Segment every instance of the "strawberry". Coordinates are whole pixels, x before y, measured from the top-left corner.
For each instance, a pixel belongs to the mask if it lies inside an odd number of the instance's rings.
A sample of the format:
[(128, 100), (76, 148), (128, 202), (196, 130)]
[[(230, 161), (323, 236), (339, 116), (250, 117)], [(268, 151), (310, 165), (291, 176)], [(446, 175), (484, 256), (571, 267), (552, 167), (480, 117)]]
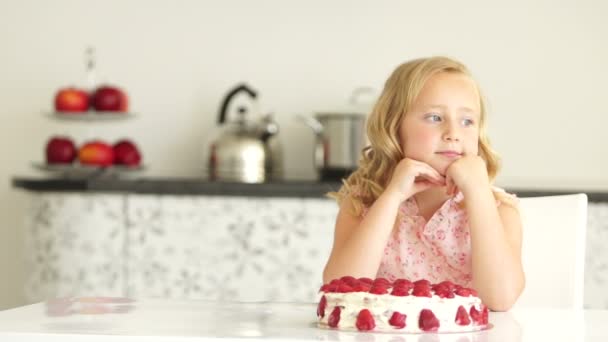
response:
[(488, 307), (482, 304), (482, 323), (483, 325), (487, 325), (489, 322), (489, 316)]
[(329, 284), (327, 287), (326, 292), (330, 293), (335, 292), (337, 292), (339, 285), (333, 284)]
[(323, 295), (318, 305), (317, 312), (317, 316), (321, 318), (323, 318), (325, 314), (325, 310), (327, 303), (326, 297), (324, 296)]
[(373, 280), (369, 278), (363, 277), (361, 278), (360, 278), (357, 280), (361, 283), (364, 283), (370, 285), (370, 287), (373, 283)]
[(412, 295), (419, 297), (427, 297), (431, 298), (432, 296), (430, 288), (423, 285), (419, 286), (414, 286), (414, 288), (412, 292)]
[(360, 282), (360, 283), (352, 288), (352, 292), (367, 292), (370, 290), (370, 286), (366, 284)]
[(459, 287), (461, 288), (456, 288), (455, 293), (461, 296), (467, 297), (471, 295), (476, 296), (478, 296), (478, 294), (476, 290), (469, 288), (463, 287)]
[(392, 290), (391, 294), (395, 296), (407, 296), (409, 295), (409, 291), (408, 288), (404, 287), (394, 287)]
[(392, 284), (386, 279), (384, 278), (378, 278), (374, 280), (373, 285), (378, 285), (380, 284), (384, 286), (384, 287), (388, 287)]
[(373, 330), (375, 327), (375, 322), (373, 317), (371, 313), (368, 309), (362, 309), (359, 313), (357, 317), (356, 326), (358, 330), (362, 331), (366, 331)]
[(394, 281), (393, 286), (396, 287), (402, 286), (405, 287), (413, 287), (413, 286), (412, 282), (406, 279), (398, 279)]
[(389, 321), (390, 325), (400, 329), (405, 327), (406, 325), (406, 315), (395, 311), (392, 315)]
[(455, 297), (453, 292), (448, 291), (436, 291), (435, 294), (441, 298), (453, 298)]
[(387, 287), (386, 287), (382, 285), (378, 285), (374, 284), (376, 285), (372, 285), (371, 290), (370, 288), (369, 293), (376, 294), (381, 295), (379, 294), (384, 294), (388, 293)]
[(394, 286), (396, 288), (398, 287), (403, 289), (408, 292), (412, 290), (414, 287), (413, 283), (406, 279), (397, 279), (394, 283), (393, 287)]
[(436, 286), (440, 286), (448, 288), (450, 291), (454, 291), (456, 286), (456, 285), (451, 282), (446, 280), (446, 281), (441, 282), (435, 285)]
[(437, 319), (432, 311), (428, 309), (424, 309), (420, 311), (419, 322), (419, 328), (424, 331), (429, 332), (436, 332), (438, 329), (440, 325), (438, 319)]
[(467, 312), (465, 308), (462, 305), (458, 308), (456, 316), (455, 321), (458, 325), (465, 326), (470, 324), (469, 314)]
[(349, 285), (349, 286), (353, 286), (357, 281), (358, 280), (351, 276), (344, 276), (339, 280), (342, 282)]
[(422, 279), (418, 280), (413, 283), (415, 287), (416, 286), (421, 286), (423, 285), (427, 287), (430, 287), (431, 284), (429, 280), (425, 279)]
[(467, 297), (471, 295), (472, 294), (471, 289), (462, 287), (464, 288), (457, 288), (455, 291), (456, 294), (460, 296)]
[(342, 293), (344, 293), (353, 292), (353, 288), (345, 283), (341, 283), (338, 287), (337, 292)]
[(472, 320), (475, 325), (482, 325), (483, 323), (483, 321), (482, 312), (478, 311), (473, 304), (470, 309), (470, 316)]
[(444, 285), (440, 283), (440, 284), (435, 285), (434, 284), (433, 289), (437, 295), (441, 298), (455, 298), (454, 294), (447, 285)]
[(340, 315), (341, 311), (339, 306), (338, 308), (337, 305), (332, 311), (328, 319), (328, 325), (333, 328), (335, 328), (337, 327), (340, 320)]
[(340, 285), (338, 284), (342, 283), (340, 279), (335, 279), (331, 280), (329, 284), (332, 285)]

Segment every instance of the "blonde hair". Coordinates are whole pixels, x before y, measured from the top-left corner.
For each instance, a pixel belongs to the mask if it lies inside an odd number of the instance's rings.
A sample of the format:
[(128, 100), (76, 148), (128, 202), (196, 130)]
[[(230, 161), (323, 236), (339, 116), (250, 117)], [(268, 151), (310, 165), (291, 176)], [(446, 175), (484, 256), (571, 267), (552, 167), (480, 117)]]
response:
[[(371, 206), (384, 190), (397, 163), (404, 158), (404, 153), (401, 147), (399, 136), (399, 128), (406, 114), (411, 108), (426, 82), (434, 75), (442, 72), (464, 74), (472, 79), (471, 74), (465, 65), (451, 58), (439, 56), (435, 57), (416, 59), (402, 64), (395, 69), (386, 82), (384, 88), (375, 105), (367, 121), (367, 134), (370, 144), (362, 150), (358, 169), (347, 178), (338, 192), (327, 193), (329, 197), (334, 198), (340, 203), (347, 197), (351, 199), (356, 216), (361, 215), (363, 208)], [(478, 84), (477, 87), (480, 95), (479, 154), (486, 162), (488, 175), (492, 182), (500, 169), (498, 155), (491, 147), (486, 132), (486, 106)], [(506, 196), (498, 195), (501, 200)]]

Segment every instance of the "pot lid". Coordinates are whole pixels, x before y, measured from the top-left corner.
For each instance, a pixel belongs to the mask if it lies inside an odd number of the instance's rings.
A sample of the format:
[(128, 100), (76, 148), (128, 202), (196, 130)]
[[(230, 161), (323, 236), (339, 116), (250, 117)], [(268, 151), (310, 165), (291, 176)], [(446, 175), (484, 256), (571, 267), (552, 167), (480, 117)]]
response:
[(352, 118), (356, 119), (361, 118), (365, 118), (367, 114), (363, 112), (345, 111), (327, 111), (323, 112), (318, 112), (313, 115), (318, 118), (331, 119), (348, 119)]
[(330, 110), (320, 110), (315, 112), (315, 116), (319, 118), (326, 118), (330, 119), (334, 118), (339, 119), (357, 118), (364, 117), (371, 111), (376, 99), (376, 92), (374, 88), (370, 87), (357, 87), (352, 91), (347, 104), (343, 107)]

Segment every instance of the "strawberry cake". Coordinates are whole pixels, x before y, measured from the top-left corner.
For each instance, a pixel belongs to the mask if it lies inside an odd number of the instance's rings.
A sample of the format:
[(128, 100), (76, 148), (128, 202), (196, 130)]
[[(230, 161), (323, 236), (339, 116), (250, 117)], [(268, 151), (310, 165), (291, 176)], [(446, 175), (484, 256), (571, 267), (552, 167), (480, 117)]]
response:
[(378, 332), (397, 332), (414, 333), (437, 332), (468, 332), (482, 330), (488, 327), (488, 309), (481, 301), (475, 290), (445, 281), (434, 285), (424, 279), (413, 282), (405, 279), (398, 279), (392, 282), (380, 277), (374, 280), (367, 278), (356, 278), (345, 276), (322, 286), (319, 292), (319, 301), (317, 312), (319, 326), (325, 328)]

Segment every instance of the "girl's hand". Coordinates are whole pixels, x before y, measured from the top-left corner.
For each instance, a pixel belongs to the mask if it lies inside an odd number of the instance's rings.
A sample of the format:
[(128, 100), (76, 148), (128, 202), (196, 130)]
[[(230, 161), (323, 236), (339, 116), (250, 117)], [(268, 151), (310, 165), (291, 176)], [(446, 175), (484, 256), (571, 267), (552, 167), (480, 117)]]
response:
[(460, 188), (464, 195), (482, 187), (490, 185), (485, 162), (480, 156), (465, 156), (454, 161), (446, 170), (446, 190), (449, 195), (455, 195)]
[(445, 186), (445, 178), (429, 165), (423, 162), (407, 158), (403, 158), (397, 165), (394, 170), (388, 185), (385, 191), (392, 191), (398, 194), (401, 202), (416, 194), (433, 186)]

